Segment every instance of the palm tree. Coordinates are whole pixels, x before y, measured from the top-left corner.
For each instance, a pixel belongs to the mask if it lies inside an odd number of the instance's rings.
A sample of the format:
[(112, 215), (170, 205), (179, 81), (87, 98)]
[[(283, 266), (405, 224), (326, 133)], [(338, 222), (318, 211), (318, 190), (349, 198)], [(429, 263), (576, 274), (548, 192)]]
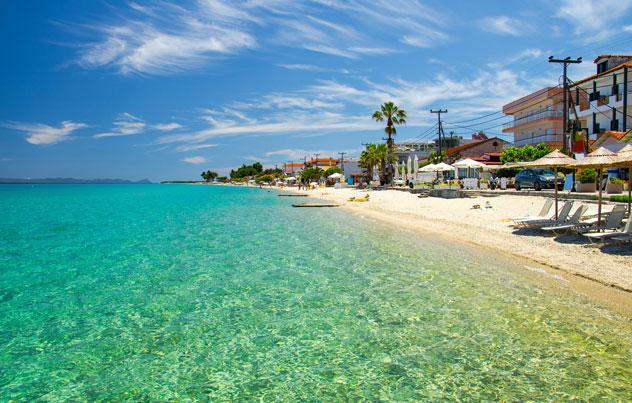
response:
[(388, 136), (387, 143), (388, 149), (388, 153), (392, 154), (394, 142), (393, 137), (396, 133), (395, 125), (406, 124), (407, 115), (406, 111), (397, 107), (392, 101), (384, 102), (380, 107), (380, 110), (373, 112), (372, 118), (378, 122), (387, 121), (386, 129), (384, 129)]
[(379, 162), (379, 158), (377, 152), (377, 146), (374, 144), (367, 144), (365, 150), (361, 152), (359, 160), (359, 166), (366, 169), (369, 177), (369, 182), (373, 176), (373, 167)]
[(383, 183), (386, 179), (386, 169), (387, 163), (390, 164), (396, 161), (396, 157), (393, 155), (388, 153), (388, 147), (384, 144), (367, 144), (365, 150), (360, 154), (359, 165), (367, 170), (370, 179), (373, 177), (373, 170), (374, 166), (379, 165), (380, 174), (380, 178)]

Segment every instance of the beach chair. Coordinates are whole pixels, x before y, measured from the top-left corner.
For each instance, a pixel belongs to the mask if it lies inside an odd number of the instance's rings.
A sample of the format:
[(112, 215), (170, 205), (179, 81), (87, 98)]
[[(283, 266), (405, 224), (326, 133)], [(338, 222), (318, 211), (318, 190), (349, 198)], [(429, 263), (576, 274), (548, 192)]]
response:
[(544, 227), (557, 225), (565, 223), (571, 210), (573, 206), (573, 202), (568, 200), (562, 207), (559, 211), (558, 219), (551, 219), (535, 220), (523, 221), (518, 224), (525, 227), (533, 227), (540, 228)]
[(632, 237), (632, 219), (629, 218), (625, 226), (624, 227), (623, 231), (614, 230), (606, 232), (588, 233), (581, 234), (586, 237), (591, 243), (596, 242), (605, 241), (611, 238), (620, 238), (617, 240), (624, 240), (629, 237)]
[(544, 230), (542, 231), (552, 232), (557, 235), (558, 233), (568, 231), (582, 224), (580, 222), (582, 217), (585, 213), (588, 207), (582, 204), (567, 221), (561, 224), (546, 226), (539, 229)]
[[(513, 219), (514, 223), (533, 220), (540, 220), (545, 219), (545, 217), (549, 212), (550, 211), (552, 206), (553, 206), (553, 199), (547, 198), (545, 202), (537, 216), (527, 216)], [(552, 220), (555, 217), (551, 217)]]
[(600, 226), (598, 222), (596, 222), (591, 225), (587, 226), (582, 226), (577, 228), (577, 232), (581, 233), (585, 233), (605, 231), (617, 231), (622, 225), (624, 219), (627, 213), (627, 208), (623, 205), (615, 205), (612, 210), (606, 217), (605, 221)]

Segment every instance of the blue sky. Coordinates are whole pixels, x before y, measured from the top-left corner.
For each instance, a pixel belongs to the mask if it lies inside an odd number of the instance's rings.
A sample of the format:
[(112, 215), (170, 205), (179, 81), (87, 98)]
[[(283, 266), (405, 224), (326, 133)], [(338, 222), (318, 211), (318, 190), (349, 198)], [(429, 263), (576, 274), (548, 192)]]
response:
[[(445, 121), (459, 122), (499, 111), (504, 103), (542, 87), (557, 84), (561, 66), (546, 63), (547, 56), (583, 56), (586, 62), (571, 67), (571, 77), (579, 78), (595, 71), (592, 59), (599, 53), (632, 53), (632, 0), (484, 1), (347, 0), (151, 1), (0, 1), (0, 44), (3, 56), (0, 71), (0, 177), (53, 177), (149, 179), (197, 179), (202, 170), (211, 169), (223, 173), (240, 164), (260, 161), (268, 167), (316, 153), (333, 156), (342, 150), (357, 155), (362, 143), (381, 141), (383, 128), (369, 118), (380, 103), (391, 99), (409, 112), (408, 124), (398, 130), (398, 140), (417, 137), (436, 122), (429, 108), (449, 108)], [(477, 129), (504, 122), (500, 119), (487, 124), (483, 118), (467, 123)], [(469, 137), (474, 129), (451, 127), (457, 133)]]

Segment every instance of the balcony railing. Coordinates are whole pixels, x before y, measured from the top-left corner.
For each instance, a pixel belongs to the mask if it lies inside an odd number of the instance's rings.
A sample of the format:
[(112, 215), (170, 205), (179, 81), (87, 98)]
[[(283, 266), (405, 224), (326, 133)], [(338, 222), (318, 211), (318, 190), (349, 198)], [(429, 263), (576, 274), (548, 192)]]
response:
[(556, 143), (561, 143), (564, 137), (560, 134), (540, 134), (538, 135), (529, 136), (521, 138), (514, 138), (514, 146), (535, 145), (543, 142)]
[(503, 125), (503, 129), (506, 129), (514, 127), (541, 119), (546, 118), (552, 118), (563, 117), (563, 112), (555, 110), (548, 110), (544, 111), (533, 113), (526, 116), (515, 119), (512, 121), (508, 122)]

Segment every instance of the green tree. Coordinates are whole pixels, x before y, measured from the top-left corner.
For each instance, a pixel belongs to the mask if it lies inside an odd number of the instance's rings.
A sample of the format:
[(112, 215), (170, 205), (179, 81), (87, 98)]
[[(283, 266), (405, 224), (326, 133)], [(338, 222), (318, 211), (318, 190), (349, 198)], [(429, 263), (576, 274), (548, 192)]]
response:
[(269, 174), (261, 174), (263, 175), (258, 175), (255, 179), (256, 183), (272, 182), (275, 178), (273, 175)]
[(259, 175), (263, 173), (263, 166), (258, 162), (251, 165), (246, 165), (244, 164), (240, 167), (235, 170), (231, 170), (230, 175), (230, 179), (238, 179), (248, 177), (253, 177)]
[(553, 151), (546, 143), (540, 143), (535, 146), (528, 145), (521, 147), (510, 147), (504, 150), (501, 154), (500, 159), (502, 163), (514, 162), (531, 161), (538, 159)]
[(371, 118), (378, 122), (382, 122), (386, 119), (386, 126), (384, 130), (388, 136), (387, 140), (388, 154), (392, 153), (394, 144), (393, 137), (396, 133), (396, 125), (401, 125), (406, 123), (407, 116), (407, 112), (395, 105), (392, 101), (384, 102), (380, 107), (380, 110), (375, 111)]
[(374, 144), (367, 144), (364, 151), (361, 152), (358, 163), (359, 163), (359, 166), (367, 170), (367, 173), (369, 177), (369, 180), (371, 180), (373, 176), (373, 170), (374, 166), (378, 164), (379, 158), (377, 151), (376, 152), (377, 146)]
[(315, 167), (308, 167), (303, 170), (301, 174), (301, 178), (305, 181), (309, 182), (310, 181), (317, 181), (324, 176), (324, 172), (321, 168)]
[(337, 167), (331, 167), (324, 171), (324, 177), (328, 177), (333, 174), (336, 173), (342, 173), (342, 172), (341, 168)]
[(218, 175), (216, 172), (208, 170), (209, 171), (203, 172), (202, 172), (201, 176), (205, 181), (210, 182), (214, 180), (214, 179), (218, 177)]
[(444, 150), (440, 153), (434, 150), (430, 152), (428, 156), (428, 160), (430, 164), (436, 164), (442, 162), (446, 154)]
[(263, 172), (263, 174), (279, 175), (283, 174), (283, 173), (282, 169), (278, 168), (271, 168), (269, 169), (265, 169)]
[(386, 179), (386, 169), (387, 163), (393, 163), (397, 161), (397, 157), (388, 153), (388, 147), (384, 144), (367, 144), (365, 150), (361, 153), (359, 161), (360, 167), (367, 169), (369, 178), (373, 178), (373, 169), (377, 164), (380, 168), (380, 178), (383, 183)]

